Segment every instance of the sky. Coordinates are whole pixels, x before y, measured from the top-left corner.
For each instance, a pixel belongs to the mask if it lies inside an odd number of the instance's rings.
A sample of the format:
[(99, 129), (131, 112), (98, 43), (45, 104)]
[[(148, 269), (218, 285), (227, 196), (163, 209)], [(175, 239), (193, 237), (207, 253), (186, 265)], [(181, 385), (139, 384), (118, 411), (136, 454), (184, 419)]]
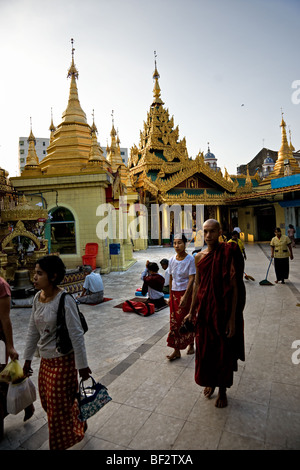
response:
[(161, 97), (179, 129), (179, 139), (185, 137), (189, 156), (195, 158), (199, 151), (207, 152), (208, 143), (222, 171), (226, 168), (230, 174), (236, 174), (237, 166), (250, 162), (263, 147), (278, 151), (281, 144), (281, 123), (282, 112), (296, 150), (300, 149), (300, 30), (299, 26), (300, 0), (84, 0), (0, 0), (0, 166), (8, 171), (10, 177), (18, 175), (18, 138), (29, 136), (31, 117), (33, 135), (48, 138), (52, 107), (54, 125), (59, 125), (68, 102), (70, 82), (67, 72), (71, 62), (71, 38), (74, 39), (75, 63), (79, 72), (78, 87), (79, 100), (90, 125), (94, 112), (100, 145), (109, 144), (113, 109), (115, 127), (118, 131), (122, 147), (131, 148), (134, 144), (139, 145), (139, 137), (152, 102), (153, 92), (154, 50), (160, 77)]

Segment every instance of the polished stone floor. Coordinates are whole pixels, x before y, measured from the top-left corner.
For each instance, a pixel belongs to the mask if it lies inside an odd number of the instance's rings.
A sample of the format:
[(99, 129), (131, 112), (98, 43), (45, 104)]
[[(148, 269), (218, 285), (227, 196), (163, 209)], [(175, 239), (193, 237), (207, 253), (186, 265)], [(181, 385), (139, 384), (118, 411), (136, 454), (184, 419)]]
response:
[[(245, 269), (256, 281), (246, 280), (247, 303), (244, 312), (245, 324), (246, 361), (239, 364), (239, 371), (235, 374), (234, 385), (228, 392), (228, 407), (220, 410), (214, 406), (215, 396), (209, 400), (204, 397), (202, 388), (194, 383), (194, 357), (183, 353), (181, 359), (170, 363), (166, 358), (170, 348), (166, 347), (169, 319), (169, 308), (164, 309), (146, 318), (114, 308), (124, 300), (133, 298), (137, 287), (141, 286), (140, 275), (147, 259), (158, 262), (163, 258), (168, 258), (174, 253), (173, 248), (156, 247), (133, 254), (137, 261), (127, 272), (113, 273), (103, 276), (105, 291), (104, 296), (113, 299), (96, 306), (81, 305), (90, 328), (85, 337), (90, 367), (94, 376), (107, 386), (112, 399), (99, 413), (89, 419), (87, 432), (83, 441), (75, 446), (75, 450), (205, 450), (300, 450), (300, 364), (293, 363), (292, 356), (300, 361), (300, 354), (292, 346), (293, 342), (300, 339), (300, 246), (294, 250), (295, 258), (290, 264), (290, 277), (285, 285), (262, 286), (258, 283), (266, 277), (270, 252), (268, 244), (246, 244), (247, 261)], [(48, 433), (46, 416), (38, 399), (35, 403), (36, 412), (28, 422), (23, 423), (23, 413), (5, 418), (5, 438), (0, 444), (0, 450), (48, 450)], [(16, 348), (22, 358), (30, 308), (14, 308), (11, 313)], [(37, 384), (39, 360), (34, 358), (33, 365), (34, 371), (33, 380)], [(272, 265), (268, 278), (272, 283), (275, 279), (274, 268)]]

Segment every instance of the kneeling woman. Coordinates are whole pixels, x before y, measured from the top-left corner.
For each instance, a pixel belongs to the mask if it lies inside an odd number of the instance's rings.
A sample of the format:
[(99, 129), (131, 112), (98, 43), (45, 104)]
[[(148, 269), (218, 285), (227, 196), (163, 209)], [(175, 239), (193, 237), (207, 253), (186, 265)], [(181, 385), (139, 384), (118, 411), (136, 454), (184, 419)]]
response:
[(39, 290), (35, 296), (33, 303), (32, 313), (30, 318), (24, 355), (25, 360), (24, 369), (24, 374), (28, 376), (32, 374), (31, 363), (37, 347), (41, 359), (38, 383), (41, 402), (43, 408), (47, 413), (49, 433), (49, 442), (50, 450), (63, 450), (71, 447), (83, 439), (87, 424), (78, 420), (79, 410), (76, 394), (78, 390), (78, 381), (77, 370), (83, 380), (87, 380), (91, 372), (88, 366), (82, 326), (78, 315), (76, 302), (69, 295), (65, 297), (65, 315), (66, 323), (73, 348), (67, 355), (60, 354), (56, 349), (56, 330), (58, 306), (63, 290), (58, 287), (65, 275), (65, 267), (61, 259), (57, 256), (46, 256), (38, 260), (35, 268), (34, 281), (35, 288)]
[(166, 357), (170, 360), (174, 360), (181, 357), (180, 351), (188, 347), (187, 354), (194, 354), (194, 333), (186, 331), (184, 334), (180, 331), (183, 321), (189, 310), (192, 298), (192, 292), (196, 271), (194, 257), (186, 253), (186, 238), (183, 234), (175, 235), (173, 244), (176, 254), (169, 260), (170, 286), (170, 329), (167, 341), (167, 346), (174, 348), (174, 352)]

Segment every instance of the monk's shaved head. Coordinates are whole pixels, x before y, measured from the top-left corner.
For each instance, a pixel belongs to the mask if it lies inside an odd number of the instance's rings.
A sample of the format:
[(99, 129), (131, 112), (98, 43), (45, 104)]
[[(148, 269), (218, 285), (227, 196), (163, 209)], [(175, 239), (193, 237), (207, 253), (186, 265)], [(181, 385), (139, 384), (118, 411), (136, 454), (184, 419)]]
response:
[(209, 219), (205, 221), (203, 225), (204, 227), (207, 224), (215, 224), (218, 230), (220, 229), (220, 223), (215, 219)]

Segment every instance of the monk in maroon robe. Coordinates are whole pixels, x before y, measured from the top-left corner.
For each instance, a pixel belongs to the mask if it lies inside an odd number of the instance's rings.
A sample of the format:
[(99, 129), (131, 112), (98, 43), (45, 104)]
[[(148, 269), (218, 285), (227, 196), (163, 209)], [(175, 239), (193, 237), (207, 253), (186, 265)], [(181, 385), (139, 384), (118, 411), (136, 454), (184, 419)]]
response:
[(208, 247), (195, 256), (196, 272), (192, 303), (189, 314), (186, 318), (195, 323), (196, 329), (195, 337), (196, 345), (195, 378), (196, 383), (205, 387), (204, 394), (207, 398), (211, 397), (216, 387), (220, 387), (216, 403), (217, 408), (227, 406), (227, 398), (226, 391), (233, 383), (233, 374), (237, 369), (237, 363), (238, 359), (245, 361), (244, 346), (243, 311), (245, 303), (245, 288), (243, 280), (244, 261), (238, 245), (217, 242), (220, 232), (219, 223), (212, 218), (204, 223), (204, 238)]

